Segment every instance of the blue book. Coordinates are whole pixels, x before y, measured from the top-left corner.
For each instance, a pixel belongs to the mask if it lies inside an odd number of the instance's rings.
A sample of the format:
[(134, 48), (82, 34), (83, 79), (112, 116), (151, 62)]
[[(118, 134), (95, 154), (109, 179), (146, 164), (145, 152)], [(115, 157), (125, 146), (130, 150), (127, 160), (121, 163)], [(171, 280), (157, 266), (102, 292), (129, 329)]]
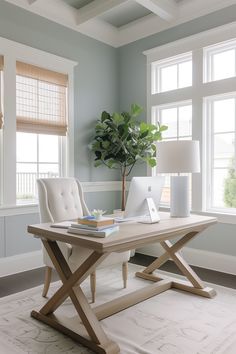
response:
[(69, 227), (67, 232), (77, 234), (83, 236), (101, 237), (107, 237), (114, 233), (116, 233), (119, 231), (119, 227), (117, 224), (115, 227), (111, 227), (104, 229), (106, 230), (99, 231), (86, 229), (82, 228), (74, 227)]

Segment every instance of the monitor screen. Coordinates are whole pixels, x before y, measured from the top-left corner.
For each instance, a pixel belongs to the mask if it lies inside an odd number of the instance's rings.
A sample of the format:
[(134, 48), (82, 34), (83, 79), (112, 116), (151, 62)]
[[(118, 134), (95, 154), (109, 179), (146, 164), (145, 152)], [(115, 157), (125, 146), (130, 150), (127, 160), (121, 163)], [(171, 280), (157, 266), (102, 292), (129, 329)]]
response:
[(165, 177), (161, 176), (157, 176), (153, 177), (133, 177), (130, 184), (129, 192), (125, 209), (124, 217), (146, 216), (149, 212), (148, 207), (147, 198), (152, 198), (157, 210), (158, 210), (160, 202), (162, 191), (164, 184)]

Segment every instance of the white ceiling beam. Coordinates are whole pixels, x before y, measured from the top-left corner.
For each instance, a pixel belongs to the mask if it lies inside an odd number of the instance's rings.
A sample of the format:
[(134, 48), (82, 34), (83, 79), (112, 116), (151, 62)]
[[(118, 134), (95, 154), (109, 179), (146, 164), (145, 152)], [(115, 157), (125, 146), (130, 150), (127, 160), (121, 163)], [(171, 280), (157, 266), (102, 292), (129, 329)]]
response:
[(172, 20), (176, 17), (177, 13), (177, 4), (172, 0), (134, 0), (138, 3), (163, 19), (167, 21), (171, 21)]
[(115, 7), (127, 2), (127, 0), (95, 0), (90, 3), (77, 10), (78, 15), (77, 20), (77, 24), (80, 25), (102, 14), (107, 11), (112, 9)]
[(119, 38), (119, 32), (117, 28), (102, 20), (98, 18), (95, 18), (82, 24), (78, 27), (77, 25), (77, 30), (81, 33), (86, 34), (84, 35), (90, 36), (98, 40), (106, 43), (113, 46), (113, 47), (117, 47), (118, 46)]

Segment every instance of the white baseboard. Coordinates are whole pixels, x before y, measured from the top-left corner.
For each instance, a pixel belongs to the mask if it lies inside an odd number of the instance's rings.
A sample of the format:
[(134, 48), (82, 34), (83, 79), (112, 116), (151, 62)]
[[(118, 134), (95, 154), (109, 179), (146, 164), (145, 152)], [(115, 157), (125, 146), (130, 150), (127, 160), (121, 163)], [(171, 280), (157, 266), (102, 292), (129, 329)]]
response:
[(33, 269), (42, 267), (44, 265), (43, 262), (42, 250), (38, 251), (36, 251), (28, 253), (2, 258), (0, 260), (0, 277), (2, 277), (22, 272)]
[[(189, 264), (203, 268), (217, 271), (230, 274), (236, 275), (236, 257), (234, 256), (213, 252), (197, 249), (186, 247), (184, 247), (181, 253), (186, 260)], [(160, 245), (156, 244), (157, 245), (151, 245), (138, 250), (136, 251), (139, 253), (152, 256), (160, 256), (163, 252), (163, 251)]]

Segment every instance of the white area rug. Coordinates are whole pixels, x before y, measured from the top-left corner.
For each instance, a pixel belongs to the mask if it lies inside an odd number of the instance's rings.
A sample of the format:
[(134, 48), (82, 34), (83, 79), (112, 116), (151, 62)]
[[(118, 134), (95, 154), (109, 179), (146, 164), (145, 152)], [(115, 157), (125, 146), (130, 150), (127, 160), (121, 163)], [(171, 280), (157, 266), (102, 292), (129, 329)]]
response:
[[(213, 300), (174, 290), (170, 290), (143, 302), (102, 321), (102, 325), (109, 336), (119, 344), (122, 354), (156, 354), (160, 353), (175, 354), (236, 354), (236, 291), (218, 286), (213, 286), (217, 291), (217, 295)], [(81, 346), (65, 336), (45, 325), (31, 318), (29, 313), (33, 309), (39, 309), (45, 301), (41, 296), (41, 286), (0, 299), (0, 354), (19, 354), (23, 353), (36, 354), (72, 354), (76, 353), (85, 354), (93, 353), (91, 351)], [(142, 267), (130, 264), (128, 289), (122, 290), (122, 283), (121, 270), (116, 267), (99, 271), (97, 277), (97, 304), (144, 286), (148, 282), (134, 277), (134, 272)], [(72, 307), (68, 299), (60, 310), (72, 315)], [(84, 282), (85, 293), (90, 297), (88, 282)], [(54, 283), (52, 287), (54, 290), (58, 287), (58, 283)]]

